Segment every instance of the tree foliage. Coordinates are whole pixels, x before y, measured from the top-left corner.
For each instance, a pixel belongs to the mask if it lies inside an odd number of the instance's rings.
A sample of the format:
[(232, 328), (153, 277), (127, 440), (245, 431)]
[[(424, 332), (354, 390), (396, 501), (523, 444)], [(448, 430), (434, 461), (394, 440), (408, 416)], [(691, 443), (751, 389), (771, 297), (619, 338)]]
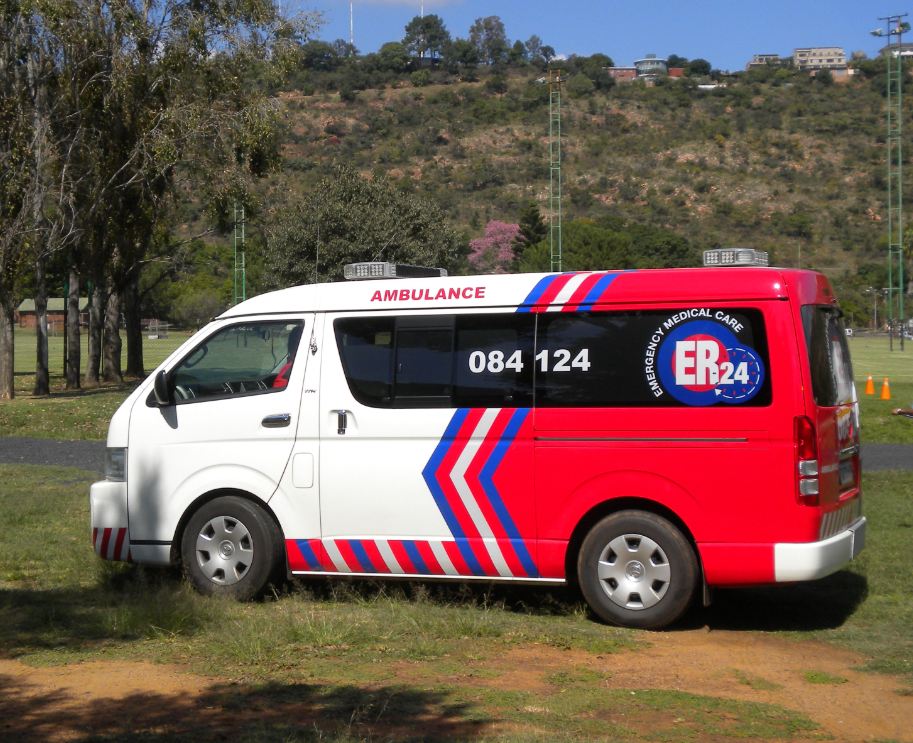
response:
[(437, 60), (443, 55), (451, 40), (450, 34), (439, 16), (434, 14), (414, 17), (405, 28), (403, 43), (410, 54), (421, 59), (427, 58), (433, 61)]
[(507, 223), (497, 220), (491, 220), (486, 226), (482, 237), (471, 240), (469, 244), (470, 251), (468, 257), (469, 264), (476, 272), (485, 274), (498, 273), (507, 273), (513, 270), (515, 265), (514, 244), (520, 231), (520, 225)]
[(475, 47), (482, 62), (491, 65), (500, 64), (507, 60), (509, 48), (509, 44), (503, 22), (497, 15), (476, 19), (469, 30), (469, 40)]
[(363, 261), (384, 261), (442, 267), (452, 271), (458, 266), (466, 248), (459, 235), (447, 224), (442, 211), (435, 204), (400, 191), (384, 178), (367, 179), (350, 167), (338, 166), (332, 176), (325, 179), (303, 199), (296, 199), (271, 212), (265, 251), (269, 267), (267, 281), (273, 287), (341, 279), (343, 266), (348, 263)]

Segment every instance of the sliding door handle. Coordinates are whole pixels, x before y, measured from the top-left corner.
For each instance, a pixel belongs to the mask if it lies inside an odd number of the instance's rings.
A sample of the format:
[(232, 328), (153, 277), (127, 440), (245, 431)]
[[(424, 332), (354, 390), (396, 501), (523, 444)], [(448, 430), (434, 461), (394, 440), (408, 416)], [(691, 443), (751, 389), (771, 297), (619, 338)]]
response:
[(280, 414), (270, 415), (266, 417), (261, 421), (261, 425), (266, 428), (280, 428), (289, 426), (291, 419), (291, 415), (287, 413), (285, 414)]

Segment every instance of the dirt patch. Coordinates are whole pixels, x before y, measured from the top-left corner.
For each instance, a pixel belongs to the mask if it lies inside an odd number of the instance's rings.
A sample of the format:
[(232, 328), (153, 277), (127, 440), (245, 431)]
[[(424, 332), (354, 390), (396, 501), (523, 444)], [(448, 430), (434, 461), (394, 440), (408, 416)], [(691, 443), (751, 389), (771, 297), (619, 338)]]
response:
[[(605, 688), (675, 690), (724, 699), (772, 704), (801, 713), (819, 725), (822, 732), (839, 741), (885, 740), (913, 741), (913, 696), (898, 678), (860, 671), (865, 659), (854, 653), (816, 642), (795, 642), (757, 633), (697, 630), (643, 635), (639, 649), (601, 656), (540, 646), (516, 648), (495, 659), (485, 658), (467, 666), (465, 673), (434, 678), (433, 669), (423, 668), (421, 684), (466, 685), (541, 692), (556, 691), (562, 675), (576, 670), (597, 674)], [(192, 674), (179, 667), (145, 663), (100, 661), (50, 668), (33, 668), (15, 660), (0, 660), (0, 737), (66, 741), (93, 735), (121, 736), (140, 733), (145, 736), (201, 734), (203, 738), (219, 737), (221, 726), (230, 719), (229, 731), (243, 719), (263, 723), (278, 715), (294, 725), (322, 727), (321, 716), (342, 700), (358, 698), (361, 709), (370, 710), (372, 689), (345, 689), (334, 702), (323, 685), (283, 685), (280, 689), (236, 687), (218, 680)], [(470, 738), (484, 732), (487, 726), (465, 721), (460, 709), (448, 708), (444, 697), (415, 698), (414, 720), (425, 718), (428, 726), (442, 737)], [(402, 664), (390, 670), (400, 690), (415, 684), (415, 664)], [(410, 735), (395, 724), (384, 726), (384, 736)]]
[(501, 670), (501, 676), (480, 683), (542, 692), (549, 684), (549, 676), (570, 667), (595, 671), (604, 676), (606, 688), (675, 690), (725, 699), (773, 704), (804, 714), (837, 741), (886, 740), (913, 741), (913, 696), (898, 678), (859, 670), (866, 660), (855, 653), (817, 642), (795, 642), (761, 634), (703, 630), (645, 635), (649, 647), (596, 657), (580, 651), (563, 651), (539, 647), (513, 650), (490, 666)]

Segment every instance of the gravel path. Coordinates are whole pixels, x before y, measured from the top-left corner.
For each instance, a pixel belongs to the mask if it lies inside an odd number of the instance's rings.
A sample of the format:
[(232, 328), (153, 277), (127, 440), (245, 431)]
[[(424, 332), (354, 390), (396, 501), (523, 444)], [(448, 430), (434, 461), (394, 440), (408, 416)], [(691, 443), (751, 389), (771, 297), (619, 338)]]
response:
[[(100, 473), (104, 472), (105, 441), (63, 441), (40, 439), (0, 437), (0, 464), (26, 464), (72, 466)], [(868, 471), (891, 470), (913, 470), (913, 444), (869, 444), (862, 447), (863, 469)]]

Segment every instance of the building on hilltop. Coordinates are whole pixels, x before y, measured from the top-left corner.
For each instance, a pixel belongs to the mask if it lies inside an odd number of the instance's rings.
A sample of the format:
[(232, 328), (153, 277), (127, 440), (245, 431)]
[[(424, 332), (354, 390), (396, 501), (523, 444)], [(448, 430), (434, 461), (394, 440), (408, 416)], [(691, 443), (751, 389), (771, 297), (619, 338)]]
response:
[(668, 67), (667, 60), (658, 58), (656, 54), (647, 54), (645, 57), (634, 62), (638, 77), (660, 76), (668, 74)]
[(610, 76), (618, 82), (630, 82), (636, 79), (637, 75), (637, 71), (635, 67), (608, 67), (607, 71)]
[(778, 54), (755, 54), (746, 66), (746, 70), (770, 67), (779, 67), (784, 65), (786, 61)]
[(648, 54), (643, 58), (635, 61), (634, 66), (626, 67), (610, 67), (606, 68), (609, 75), (618, 82), (631, 82), (637, 79), (644, 80), (648, 85), (658, 77), (682, 77), (684, 73), (684, 68), (669, 68), (667, 59), (660, 58), (655, 54)]
[(837, 47), (812, 47), (808, 48), (798, 48), (794, 50), (792, 59), (795, 69), (807, 71), (825, 69), (833, 70), (847, 68), (847, 61), (844, 49)]

